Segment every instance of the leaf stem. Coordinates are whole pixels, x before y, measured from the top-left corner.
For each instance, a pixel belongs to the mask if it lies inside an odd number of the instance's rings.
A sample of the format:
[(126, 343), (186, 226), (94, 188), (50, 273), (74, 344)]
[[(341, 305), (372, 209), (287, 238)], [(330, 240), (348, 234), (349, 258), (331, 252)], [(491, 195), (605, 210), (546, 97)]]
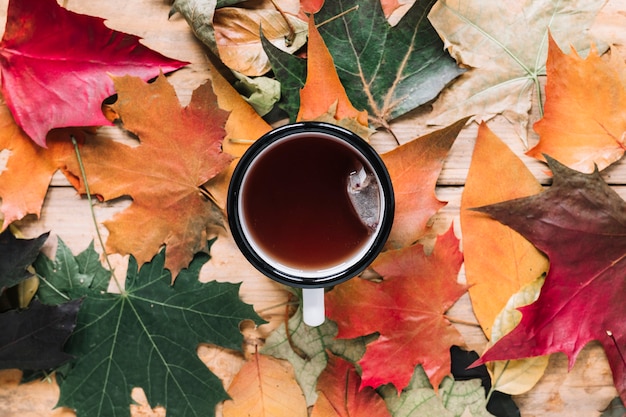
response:
[(296, 35), (295, 31), (293, 27), (289, 21), (288, 18), (285, 13), (279, 5), (273, 0), (271, 0), (271, 2), (274, 7), (279, 13), (285, 22), (288, 28), (289, 33), (288, 34), (285, 38), (285, 43), (287, 47), (290, 47), (293, 43), (295, 41)]
[(123, 288), (116, 276), (113, 268), (105, 249), (104, 241), (100, 232), (93, 205), (93, 203), (84, 165), (76, 139), (74, 135), (70, 135), (71, 140), (74, 147), (81, 175), (85, 188), (86, 195), (89, 205), (92, 219), (96, 232), (98, 240), (103, 251), (103, 255), (112, 277), (120, 293), (124, 293)]
[(486, 397), (486, 403), (488, 403), (493, 394), (496, 390), (496, 388), (501, 378), (504, 374), (506, 370), (511, 362), (510, 360), (507, 360), (502, 370), (492, 383), (489, 391)]
[(542, 93), (541, 84), (537, 75), (536, 74), (533, 78), (533, 82), (535, 83), (537, 95), (537, 99), (539, 114), (540, 118), (543, 118), (544, 112), (543, 101), (543, 97)]
[(53, 291), (58, 295), (69, 302), (71, 300), (71, 298), (58, 289), (49, 282), (46, 278), (39, 274), (36, 274), (40, 281), (41, 281), (45, 284)]

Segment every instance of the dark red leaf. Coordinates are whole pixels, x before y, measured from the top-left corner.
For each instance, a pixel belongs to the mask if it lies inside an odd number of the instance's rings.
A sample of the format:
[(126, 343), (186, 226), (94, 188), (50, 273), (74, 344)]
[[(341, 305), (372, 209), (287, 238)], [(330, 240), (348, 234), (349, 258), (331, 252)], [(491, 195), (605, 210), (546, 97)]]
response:
[(82, 300), (78, 299), (56, 306), (47, 306), (35, 301), (31, 304), (29, 308), (21, 311), (13, 310), (0, 315), (0, 364), (0, 369), (16, 368), (30, 370), (43, 370), (55, 367), (69, 360), (71, 356), (63, 352), (63, 346), (75, 327), (78, 311)]
[(626, 365), (622, 356), (626, 351), (626, 305), (623, 298), (626, 291), (626, 202), (604, 182), (597, 170), (590, 175), (575, 171), (550, 158), (546, 158), (554, 175), (553, 185), (545, 192), (529, 197), (517, 199), (483, 207), (478, 209), (519, 232), (549, 256), (551, 265), (544, 285), (536, 302), (519, 310), (524, 314), (519, 325), (487, 351), (476, 364), (497, 360), (508, 360), (563, 352), (568, 356), (571, 369), (578, 354), (589, 341), (597, 340), (604, 346), (613, 374), (613, 379), (622, 399), (626, 400)]

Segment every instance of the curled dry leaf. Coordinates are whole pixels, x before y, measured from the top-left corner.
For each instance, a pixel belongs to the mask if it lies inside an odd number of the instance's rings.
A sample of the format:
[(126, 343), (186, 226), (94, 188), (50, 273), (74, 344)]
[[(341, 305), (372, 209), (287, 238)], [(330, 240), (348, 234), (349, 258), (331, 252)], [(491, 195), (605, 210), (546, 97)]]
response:
[(292, 53), (298, 50), (306, 43), (307, 35), (307, 26), (306, 22), (295, 16), (275, 10), (263, 9), (248, 9), (232, 7), (216, 9), (213, 21), (215, 36), (220, 58), (230, 68), (248, 76), (259, 76), (268, 72), (271, 68), (268, 58), (263, 49), (260, 34), (262, 30), (264, 37), (280, 49)]
[(300, 307), (285, 325), (273, 331), (266, 341), (261, 352), (282, 359), (288, 360), (292, 365), (295, 371), (295, 376), (305, 396), (308, 406), (312, 406), (317, 401), (317, 379), (327, 366), (328, 360), (328, 351), (354, 362), (358, 361), (365, 353), (366, 338), (346, 339), (336, 339), (337, 325), (330, 320), (326, 320), (322, 325), (313, 328), (303, 323), (302, 311)]
[(596, 165), (600, 171), (622, 157), (625, 149), (626, 119), (624, 112), (626, 108), (626, 66), (622, 58), (615, 52), (608, 61), (601, 58), (596, 47), (592, 48), (586, 59), (581, 58), (572, 47), (570, 55), (564, 54), (550, 35), (548, 52), (547, 69), (546, 100), (544, 117), (535, 124), (534, 128), (540, 137), (540, 142), (526, 153), (531, 156), (544, 161), (543, 155), (547, 154), (573, 169), (589, 173), (594, 171)]

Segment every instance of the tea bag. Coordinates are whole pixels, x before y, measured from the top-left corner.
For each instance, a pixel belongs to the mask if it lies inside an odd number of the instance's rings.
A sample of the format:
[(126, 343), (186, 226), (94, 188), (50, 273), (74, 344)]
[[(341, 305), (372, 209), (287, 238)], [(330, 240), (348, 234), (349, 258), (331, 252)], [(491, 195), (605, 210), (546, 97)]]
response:
[(353, 206), (363, 224), (373, 231), (377, 228), (380, 217), (380, 192), (377, 180), (373, 173), (368, 173), (362, 165), (358, 169), (350, 173), (347, 186), (348, 195)]

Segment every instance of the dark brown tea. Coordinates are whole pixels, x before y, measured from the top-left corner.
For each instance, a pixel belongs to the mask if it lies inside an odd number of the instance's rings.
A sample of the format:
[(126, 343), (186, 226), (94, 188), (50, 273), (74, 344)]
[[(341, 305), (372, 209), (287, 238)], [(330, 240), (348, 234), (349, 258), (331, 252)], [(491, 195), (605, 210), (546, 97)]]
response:
[(359, 252), (367, 243), (372, 231), (357, 213), (347, 191), (350, 176), (365, 165), (358, 153), (339, 141), (323, 136), (300, 135), (273, 143), (258, 156), (251, 165), (243, 182), (240, 205), (245, 229), (255, 243), (268, 256), (286, 266), (301, 270), (319, 270), (333, 267), (349, 260)]

